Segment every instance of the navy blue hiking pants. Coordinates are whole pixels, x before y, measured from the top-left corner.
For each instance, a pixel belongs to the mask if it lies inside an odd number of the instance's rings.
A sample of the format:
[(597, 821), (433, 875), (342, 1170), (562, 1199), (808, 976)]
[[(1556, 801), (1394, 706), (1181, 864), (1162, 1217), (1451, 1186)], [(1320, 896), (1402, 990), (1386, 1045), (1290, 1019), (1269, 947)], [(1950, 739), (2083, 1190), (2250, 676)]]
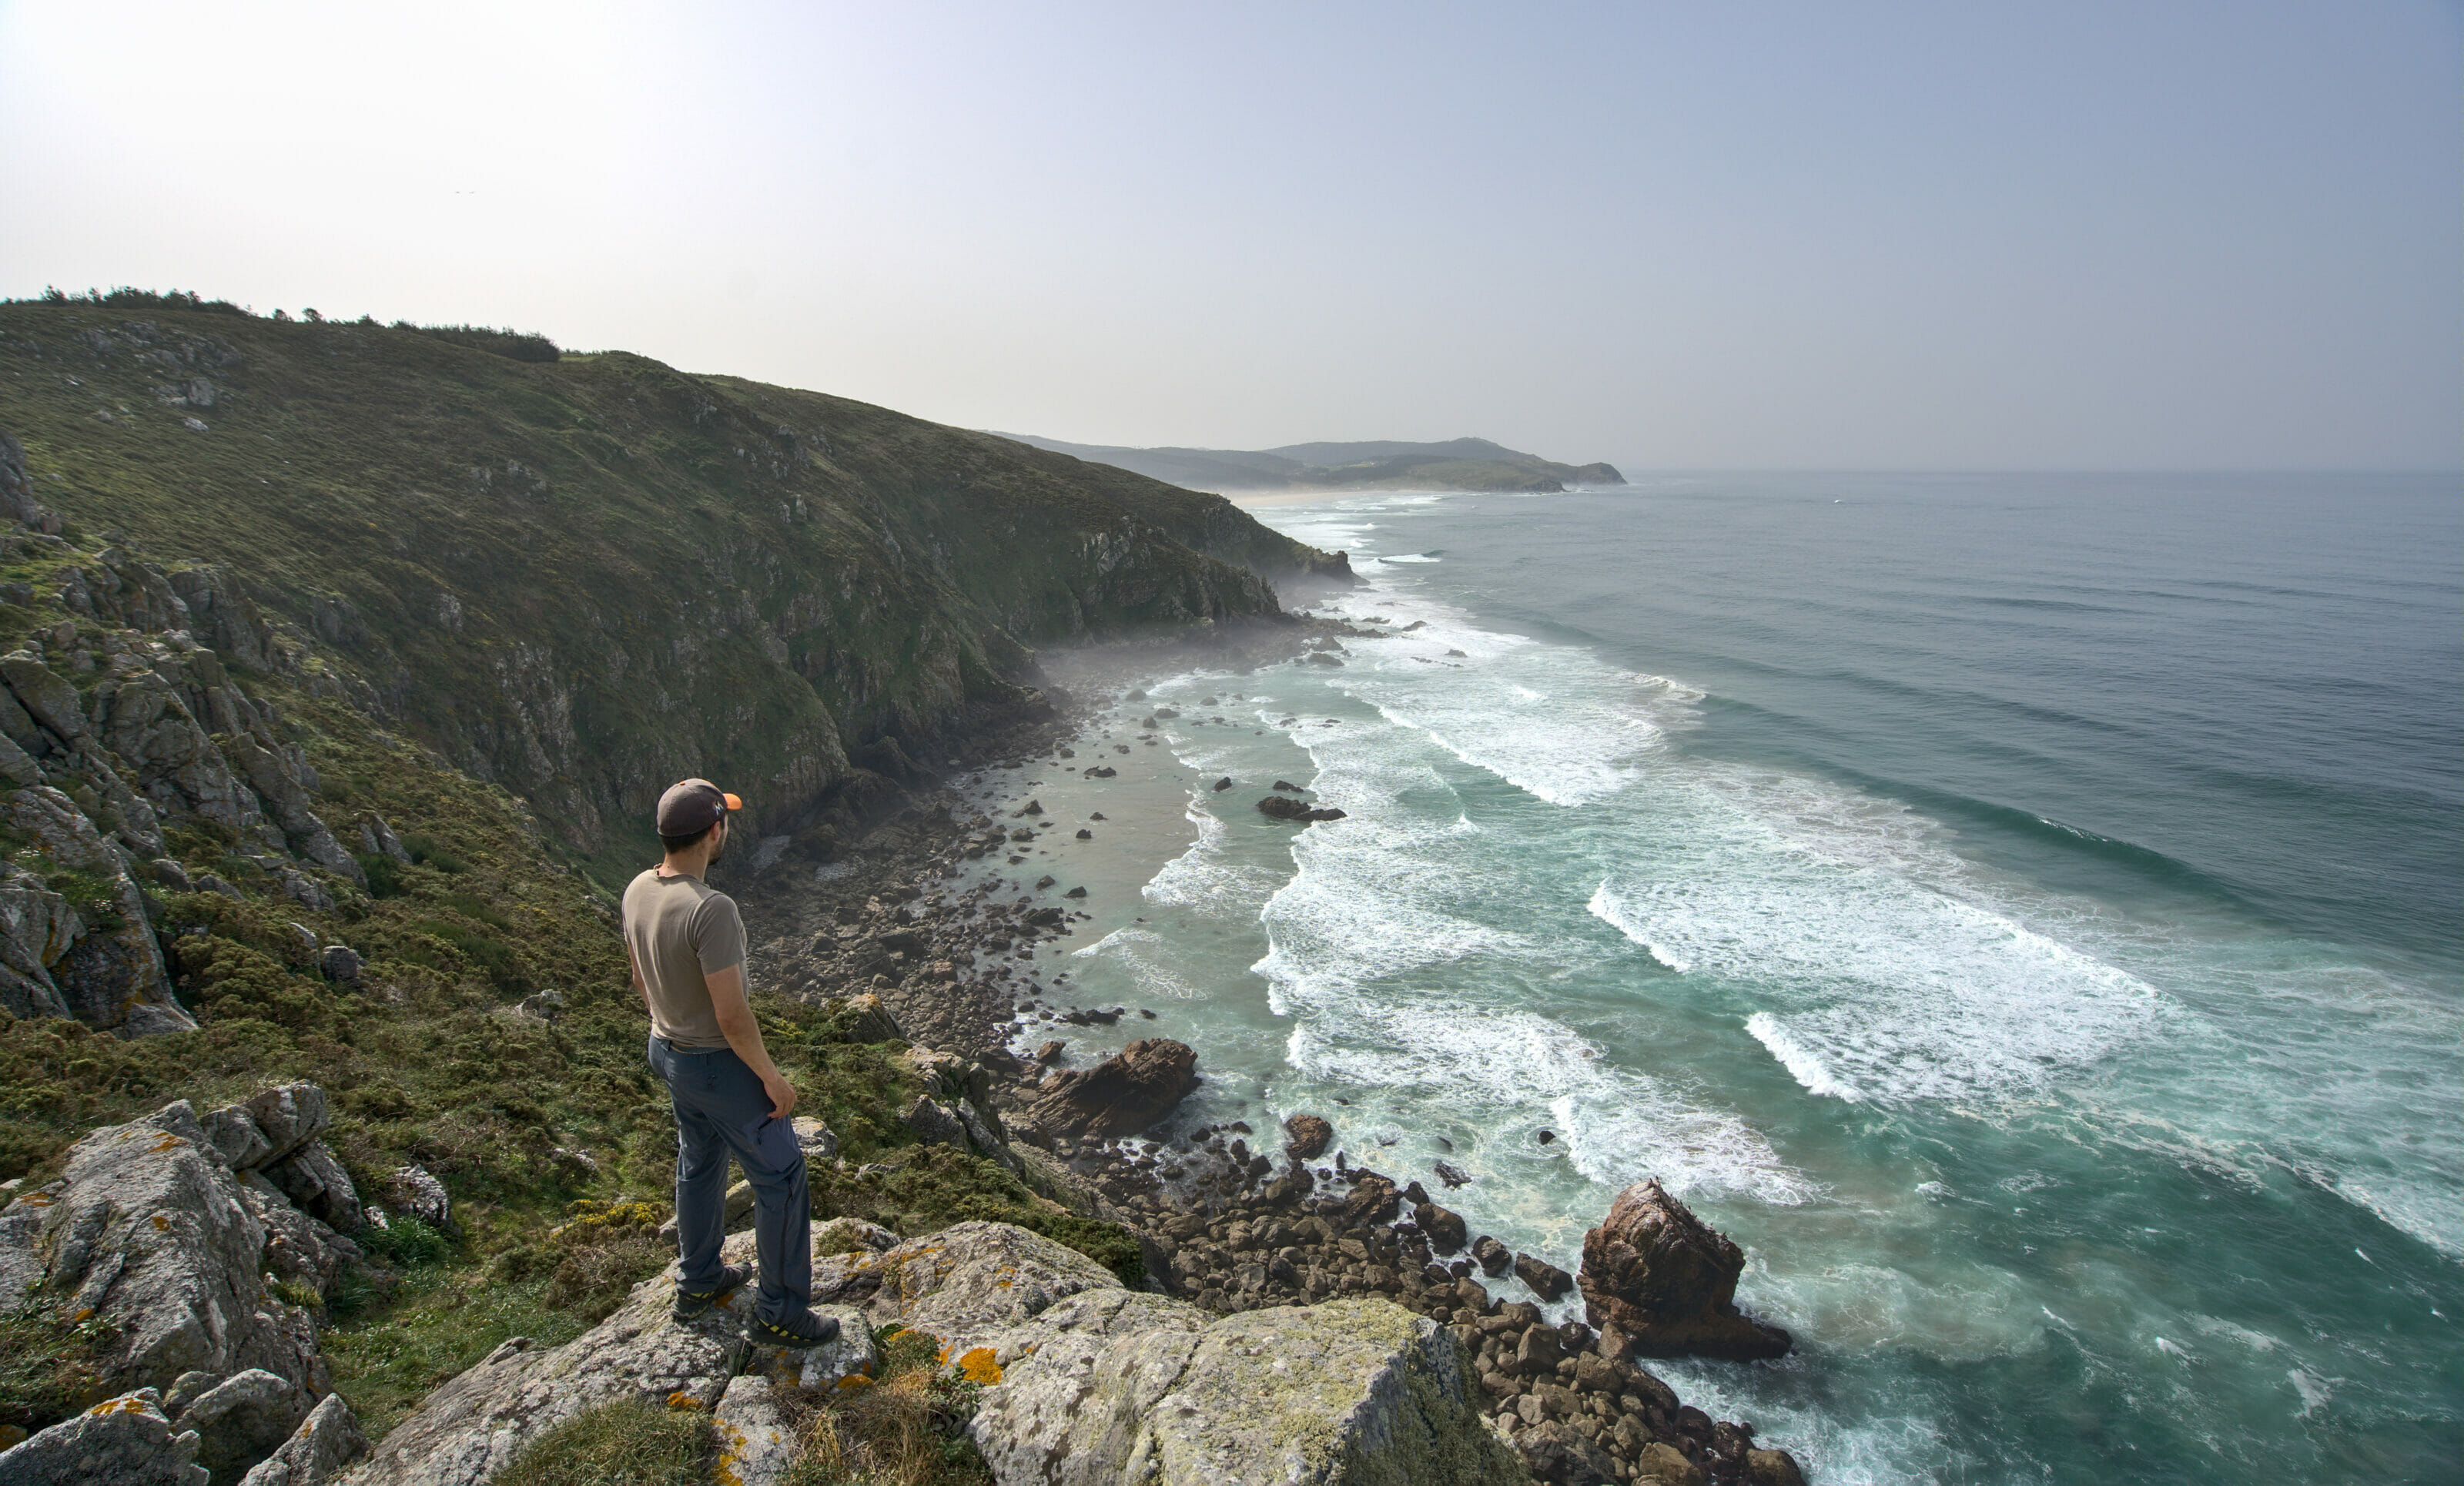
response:
[(720, 1277), (727, 1164), (731, 1151), (755, 1193), (759, 1284), (757, 1314), (765, 1321), (801, 1315), (809, 1305), (811, 1284), (809, 1196), (804, 1158), (789, 1119), (771, 1118), (771, 1103), (758, 1077), (731, 1048), (679, 1049), (652, 1036), (648, 1060), (669, 1088), (678, 1131), (675, 1204), (680, 1252), (678, 1285), (685, 1290), (709, 1290)]

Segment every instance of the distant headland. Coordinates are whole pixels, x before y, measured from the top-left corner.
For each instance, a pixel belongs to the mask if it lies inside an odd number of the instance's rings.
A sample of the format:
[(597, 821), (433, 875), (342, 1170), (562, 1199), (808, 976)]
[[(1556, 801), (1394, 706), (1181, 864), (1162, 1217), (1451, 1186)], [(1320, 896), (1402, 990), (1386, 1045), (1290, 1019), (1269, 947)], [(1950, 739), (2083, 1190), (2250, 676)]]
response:
[(1435, 490), (1475, 492), (1553, 492), (1576, 486), (1623, 485), (1626, 480), (1615, 467), (1604, 462), (1574, 466), (1552, 462), (1475, 437), (1430, 443), (1382, 441), (1301, 444), (1262, 450), (1089, 446), (1030, 435), (1001, 434), (1032, 447), (1120, 468), (1189, 489), (1217, 492), (1328, 490)]

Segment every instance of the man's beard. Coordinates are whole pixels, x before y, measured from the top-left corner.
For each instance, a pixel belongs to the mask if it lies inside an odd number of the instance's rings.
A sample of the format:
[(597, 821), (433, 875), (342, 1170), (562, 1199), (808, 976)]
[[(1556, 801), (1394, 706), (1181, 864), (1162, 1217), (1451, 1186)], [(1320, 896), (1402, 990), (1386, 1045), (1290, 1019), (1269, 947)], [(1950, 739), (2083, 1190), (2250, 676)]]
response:
[(723, 858), (725, 853), (727, 838), (722, 834), (715, 843), (706, 864), (716, 865)]

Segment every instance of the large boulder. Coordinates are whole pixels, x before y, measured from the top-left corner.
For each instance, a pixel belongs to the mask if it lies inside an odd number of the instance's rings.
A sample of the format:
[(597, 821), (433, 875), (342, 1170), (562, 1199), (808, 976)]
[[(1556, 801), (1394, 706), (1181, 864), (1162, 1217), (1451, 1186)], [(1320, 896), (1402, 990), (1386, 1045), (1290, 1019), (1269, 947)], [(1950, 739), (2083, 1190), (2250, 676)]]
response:
[(1332, 1125), (1322, 1117), (1308, 1113), (1298, 1113), (1284, 1122), (1289, 1154), (1297, 1161), (1311, 1161), (1322, 1155), (1331, 1144), (1333, 1133)]
[(309, 1413), (312, 1401), (307, 1393), (289, 1380), (259, 1368), (243, 1370), (202, 1393), (180, 1411), (175, 1422), (181, 1430), (197, 1431), (201, 1441), (196, 1458), (220, 1481), (234, 1481), (286, 1442)]
[(1133, 1135), (1159, 1122), (1197, 1085), (1196, 1054), (1188, 1045), (1167, 1038), (1146, 1038), (1133, 1042), (1120, 1053), (1089, 1070), (1054, 1072), (1038, 1087), (1027, 1114), (1047, 1132), (1087, 1137)]
[(195, 1462), (200, 1440), (194, 1431), (176, 1431), (162, 1411), (160, 1391), (149, 1388), (112, 1398), (71, 1419), (42, 1431), (0, 1453), (0, 1481), (11, 1486), (208, 1486), (209, 1471)]
[(18, 1198), (0, 1213), (0, 1281), (35, 1287), (42, 1301), (70, 1320), (101, 1319), (112, 1328), (100, 1360), (102, 1375), (118, 1386), (169, 1388), (185, 1371), (201, 1370), (224, 1376), (257, 1366), (320, 1394), (328, 1386), (311, 1315), (270, 1295), (262, 1276), (266, 1231), (232, 1172), (216, 1158), (188, 1103), (181, 1100), (143, 1119), (93, 1131), (71, 1147), (62, 1179)]
[(340, 1394), (328, 1394), (306, 1417), (288, 1440), (243, 1477), (238, 1486), (325, 1486), (349, 1462), (366, 1450), (366, 1441), (352, 1412)]
[(1001, 1486), (1136, 1481), (1167, 1486), (1250, 1478), (1245, 1472), (1291, 1482), (1511, 1482), (1527, 1479), (1514, 1454), (1481, 1423), (1463, 1356), (1448, 1331), (1378, 1299), (1214, 1317), (1190, 1303), (1125, 1287), (1102, 1265), (1051, 1240), (1007, 1224), (967, 1222), (880, 1253), (838, 1257), (817, 1263), (815, 1292), (863, 1305), (878, 1324), (895, 1322), (935, 1338), (952, 1368), (984, 1387), (970, 1432)]
[(1733, 1360), (1771, 1359), (1786, 1354), (1792, 1343), (1788, 1332), (1743, 1317), (1732, 1298), (1745, 1262), (1740, 1247), (1704, 1223), (1654, 1180), (1625, 1189), (1615, 1200), (1603, 1224), (1586, 1234), (1579, 1282), (1590, 1322), (1606, 1334), (1614, 1327), (1633, 1353), (1658, 1357), (1698, 1355)]

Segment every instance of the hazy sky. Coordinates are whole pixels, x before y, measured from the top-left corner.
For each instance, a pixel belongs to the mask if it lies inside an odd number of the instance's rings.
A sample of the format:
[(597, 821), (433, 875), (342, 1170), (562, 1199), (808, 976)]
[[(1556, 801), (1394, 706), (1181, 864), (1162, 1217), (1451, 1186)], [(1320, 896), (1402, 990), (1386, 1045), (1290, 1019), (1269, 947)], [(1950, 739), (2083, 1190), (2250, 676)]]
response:
[(2437, 467), (2464, 464), (2464, 18), (2454, 0), (2272, 3), (1402, 5), (474, 4), (0, 2), (0, 295), (127, 283), (345, 316), (480, 321), (864, 399), (947, 422), (1099, 442), (1258, 447), (1309, 439), (1488, 437), (1559, 458), (1652, 467)]

